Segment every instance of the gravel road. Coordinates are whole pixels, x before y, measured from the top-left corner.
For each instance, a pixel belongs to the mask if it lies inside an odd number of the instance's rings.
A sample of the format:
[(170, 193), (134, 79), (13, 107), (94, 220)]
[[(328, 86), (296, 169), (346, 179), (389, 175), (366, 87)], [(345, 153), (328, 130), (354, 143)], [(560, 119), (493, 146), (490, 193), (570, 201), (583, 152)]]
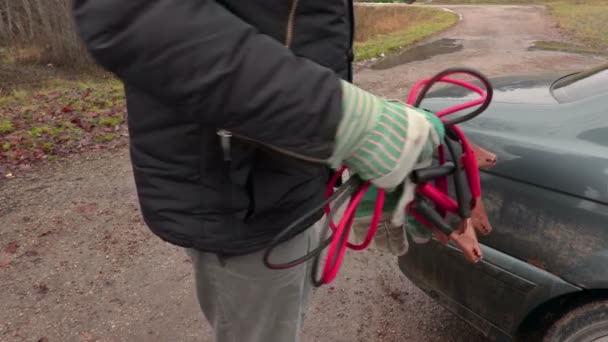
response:
[[(428, 77), (448, 67), (472, 67), (489, 76), (508, 74), (562, 70), (575, 70), (605, 63), (606, 58), (595, 56), (549, 51), (529, 51), (530, 46), (536, 41), (567, 41), (550, 17), (545, 6), (461, 5), (448, 6), (434, 5), (420, 5), (426, 7), (433, 7), (453, 11), (460, 15), (462, 21), (451, 29), (422, 42), (405, 53), (382, 63), (376, 67), (367, 62), (359, 63), (355, 76), (355, 83), (377, 94), (395, 98), (405, 99), (411, 85), (421, 77)], [(395, 64), (400, 59), (410, 60), (420, 57), (426, 58), (386, 68), (378, 69), (383, 64)], [(431, 42), (441, 41), (445, 41), (442, 47), (426, 47)], [(441, 54), (441, 50), (450, 50), (454, 52)], [(444, 45), (455, 45), (450, 48)]]
[[(16, 178), (0, 184), (0, 341), (18, 341), (211, 341), (211, 331), (199, 312), (193, 289), (191, 265), (183, 252), (158, 240), (144, 227), (138, 211), (127, 150), (123, 148), (114, 151), (91, 153), (71, 158), (58, 165), (40, 168), (24, 178)], [(399, 272), (394, 258), (370, 250), (360, 253), (348, 253), (342, 271), (334, 284), (317, 291), (305, 323), (303, 342), (390, 341), (485, 341), (484, 337), (429, 299)], [(604, 60), (596, 57), (554, 52), (526, 51), (533, 40), (549, 40), (561, 38), (542, 7), (522, 6), (450, 6), (452, 10), (462, 14), (463, 21), (452, 29), (437, 36), (431, 40), (450, 38), (457, 47), (453, 51), (385, 69), (358, 65), (355, 83), (377, 94), (402, 98), (414, 81), (450, 66), (472, 66), (489, 75), (505, 73), (576, 68), (598, 64)]]

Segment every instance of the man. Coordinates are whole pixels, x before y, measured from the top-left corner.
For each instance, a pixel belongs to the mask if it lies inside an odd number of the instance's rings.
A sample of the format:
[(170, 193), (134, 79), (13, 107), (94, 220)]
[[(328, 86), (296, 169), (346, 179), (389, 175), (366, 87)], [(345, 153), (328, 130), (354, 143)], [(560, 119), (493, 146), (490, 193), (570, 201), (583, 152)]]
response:
[[(258, 342), (297, 341), (310, 283), (307, 265), (279, 272), (266, 269), (262, 263), (262, 249), (284, 228), (322, 201), (330, 170), (347, 164), (352, 172), (382, 188), (391, 190), (401, 184), (418, 161), (443, 135), (442, 125), (431, 115), (396, 102), (387, 102), (348, 83), (351, 74), (353, 23), (350, 0), (74, 0), (73, 12), (78, 31), (94, 59), (124, 82), (128, 106), (131, 156), (143, 218), (152, 231), (164, 240), (187, 249), (193, 260), (198, 297), (202, 310), (213, 327), (218, 341)], [(277, 262), (293, 259), (315, 247), (310, 228), (322, 218), (321, 211), (274, 253)]]

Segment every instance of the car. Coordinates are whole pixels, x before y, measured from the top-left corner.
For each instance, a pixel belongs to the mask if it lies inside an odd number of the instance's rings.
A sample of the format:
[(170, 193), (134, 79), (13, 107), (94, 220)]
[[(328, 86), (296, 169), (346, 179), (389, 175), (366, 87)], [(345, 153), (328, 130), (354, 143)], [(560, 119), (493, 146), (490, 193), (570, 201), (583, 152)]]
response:
[[(548, 73), (490, 78), (494, 91), (493, 101), (484, 113), (460, 126), (472, 142), (496, 154), (497, 162), (493, 167), (480, 170), (483, 203), (493, 229), (490, 234), (478, 236), (484, 258), (477, 264), (468, 263), (453, 243), (443, 244), (434, 240), (423, 245), (410, 241), (409, 253), (399, 258), (399, 268), (414, 284), (439, 303), (493, 340), (502, 341), (523, 340), (570, 341), (574, 342), (608, 340), (608, 64), (572, 73)], [(429, 93), (420, 106), (431, 111), (442, 109), (473, 96), (468, 90), (448, 86)]]

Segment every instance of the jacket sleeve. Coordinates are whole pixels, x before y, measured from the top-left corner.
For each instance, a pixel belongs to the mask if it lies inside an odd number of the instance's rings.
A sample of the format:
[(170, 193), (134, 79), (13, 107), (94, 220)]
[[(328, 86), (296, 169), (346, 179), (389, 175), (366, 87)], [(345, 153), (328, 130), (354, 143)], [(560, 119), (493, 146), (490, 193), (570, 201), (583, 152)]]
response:
[(173, 107), (182, 115), (189, 115), (201, 124), (227, 130), (238, 136), (307, 157), (326, 159), (332, 152), (335, 133), (340, 119), (342, 106), (340, 80), (334, 72), (311, 61), (297, 56), (281, 43), (262, 33), (213, 0), (73, 0), (73, 13), (77, 29), (89, 52), (98, 63), (130, 86), (148, 94)]

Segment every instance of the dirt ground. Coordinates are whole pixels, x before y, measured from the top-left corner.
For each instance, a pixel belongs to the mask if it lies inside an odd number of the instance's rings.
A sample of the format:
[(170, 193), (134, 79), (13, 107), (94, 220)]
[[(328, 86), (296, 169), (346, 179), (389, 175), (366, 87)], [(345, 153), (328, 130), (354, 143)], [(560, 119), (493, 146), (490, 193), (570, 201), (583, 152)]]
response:
[[(200, 313), (193, 289), (191, 265), (184, 252), (160, 241), (145, 229), (140, 216), (126, 147), (113, 151), (91, 153), (71, 158), (57, 165), (41, 167), (30, 175), (0, 182), (0, 341), (212, 341), (212, 332)], [(413, 285), (399, 272), (394, 258), (370, 250), (347, 254), (344, 266), (335, 283), (316, 291), (304, 328), (303, 342), (348, 341), (485, 341), (484, 337), (436, 304)], [(505, 6), (451, 6), (452, 10), (462, 14), (463, 20), (458, 26), (432, 39), (449, 38), (461, 40), (464, 49), (383, 70), (358, 65), (355, 83), (377, 94), (403, 98), (413, 81), (452, 66), (471, 66), (489, 75), (519, 72), (579, 68), (599, 64), (605, 60), (591, 56), (526, 50), (533, 40), (558, 40), (559, 34), (541, 7)]]

